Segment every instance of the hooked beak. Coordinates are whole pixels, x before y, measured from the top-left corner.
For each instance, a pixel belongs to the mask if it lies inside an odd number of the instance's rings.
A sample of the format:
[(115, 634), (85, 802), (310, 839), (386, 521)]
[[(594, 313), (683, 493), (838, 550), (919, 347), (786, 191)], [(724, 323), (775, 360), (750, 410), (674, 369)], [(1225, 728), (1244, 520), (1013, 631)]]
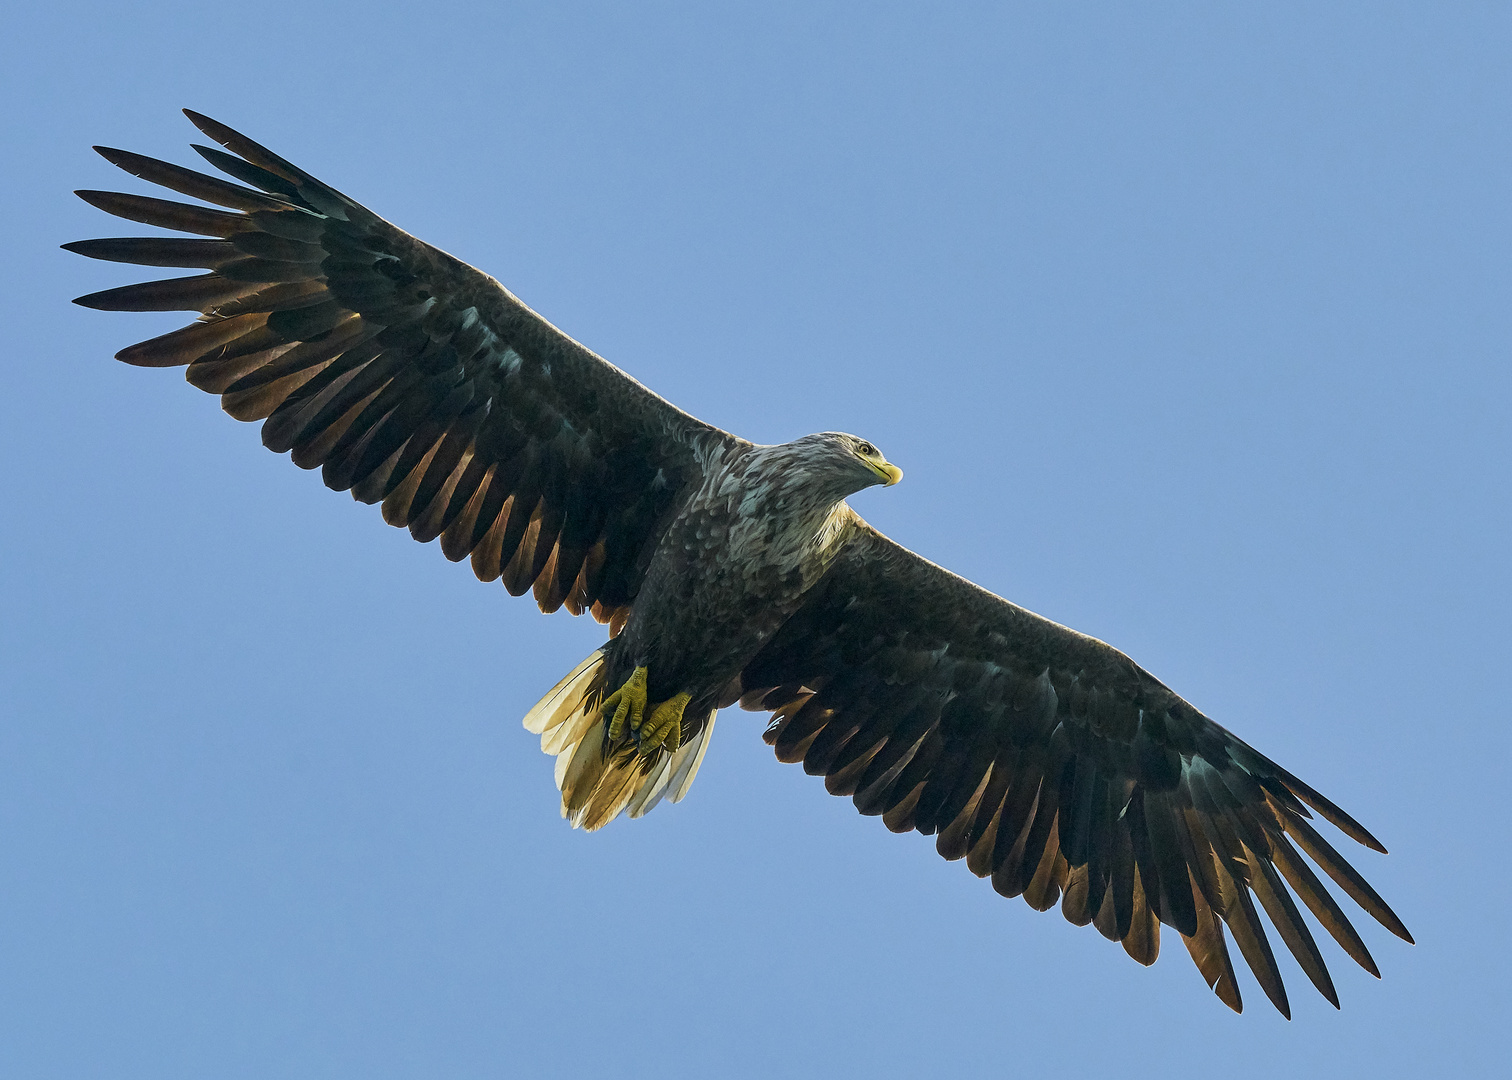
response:
[(882, 478), (884, 486), (893, 486), (902, 479), (903, 471), (897, 466), (887, 462), (870, 463), (876, 473)]

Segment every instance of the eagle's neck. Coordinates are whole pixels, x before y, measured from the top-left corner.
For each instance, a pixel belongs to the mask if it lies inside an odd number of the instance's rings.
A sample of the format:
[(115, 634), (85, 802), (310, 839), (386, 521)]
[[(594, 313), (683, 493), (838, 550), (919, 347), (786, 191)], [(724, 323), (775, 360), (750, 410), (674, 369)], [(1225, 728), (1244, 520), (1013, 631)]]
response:
[(832, 506), (822, 521), (814, 539), (815, 546), (826, 566), (835, 554), (848, 526), (858, 517), (850, 506), (842, 500)]
[(826, 570), (848, 523), (855, 516), (844, 500), (850, 488), (836, 483), (832, 472), (794, 451), (793, 444), (754, 448), (748, 456), (731, 463), (727, 471), (705, 489), (712, 496), (705, 505), (727, 519), (730, 542), (737, 556), (751, 565), (763, 565), (795, 576), (788, 579), (805, 590)]

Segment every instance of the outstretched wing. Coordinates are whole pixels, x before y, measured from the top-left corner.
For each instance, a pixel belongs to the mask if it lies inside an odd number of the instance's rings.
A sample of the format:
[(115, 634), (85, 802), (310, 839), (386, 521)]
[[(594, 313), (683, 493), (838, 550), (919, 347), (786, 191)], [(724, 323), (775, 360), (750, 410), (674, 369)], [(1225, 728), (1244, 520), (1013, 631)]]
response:
[(782, 761), (796, 762), (894, 831), (936, 835), (938, 852), (990, 880), (997, 891), (1045, 911), (1058, 900), (1068, 921), (1094, 925), (1143, 964), (1154, 963), (1161, 922), (1178, 929), (1208, 985), (1237, 1012), (1242, 1005), (1224, 935), (1225, 923), (1270, 1000), (1289, 1017), (1287, 997), (1254, 897), (1319, 991), (1337, 1007), (1338, 999), (1320, 953), (1292, 895), (1298, 896), (1353, 959), (1379, 976), (1364, 943), (1296, 846), (1394, 935), (1413, 940), (1381, 898), (1311, 825), (1309, 807), (1364, 845), (1385, 851), (1367, 831), (1327, 799), (1214, 723), (1115, 649), (1009, 603), (901, 547), (853, 516), (843, 551), (801, 609), (742, 672), (743, 704), (777, 713), (766, 737)]
[(196, 145), (208, 162), (251, 188), (125, 151), (97, 148), (106, 159), (137, 176), (230, 211), (113, 192), (79, 191), (84, 200), (119, 217), (206, 237), (99, 239), (64, 246), (89, 257), (143, 265), (206, 269), (203, 275), (130, 285), (81, 297), (75, 303), (104, 310), (198, 310), (195, 324), (122, 350), (117, 358), (139, 366), (187, 366), (188, 381), (221, 397), (224, 409), (239, 420), (263, 420), (263, 443), (307, 469), (321, 467), (326, 485), (381, 504), (384, 518), (424, 542), (440, 537), (442, 551), (453, 561), (469, 556), (480, 580), (500, 578), (515, 596), (531, 588), (544, 611), (566, 606), (615, 624), (629, 610), (664, 521), (707, 462), (739, 440), (687, 415), (546, 322), (490, 277), (395, 227), (298, 168), (222, 124), (185, 110), (197, 127), (238, 156)]

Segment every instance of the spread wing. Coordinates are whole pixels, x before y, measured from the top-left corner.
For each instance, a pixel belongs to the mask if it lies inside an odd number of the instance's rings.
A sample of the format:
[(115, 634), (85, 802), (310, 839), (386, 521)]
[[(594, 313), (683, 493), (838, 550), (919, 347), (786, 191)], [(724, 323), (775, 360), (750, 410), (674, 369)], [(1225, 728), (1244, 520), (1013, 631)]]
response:
[(489, 276), (420, 241), (237, 132), (186, 109), (197, 127), (238, 156), (198, 145), (195, 150), (242, 185), (127, 152), (97, 147), (105, 158), (134, 175), (227, 210), (112, 192), (80, 191), (86, 201), (117, 216), (206, 238), (153, 237), (82, 241), (64, 247), (94, 258), (151, 266), (202, 268), (206, 274), (130, 285), (79, 298), (76, 303), (101, 310), (197, 310), (199, 320), (180, 330), (125, 348), (117, 358), (139, 366), (187, 366), (188, 381), (221, 397), (224, 409), (239, 420), (263, 420), (263, 442), (307, 469), (320, 467), (327, 486), (382, 505), (383, 518), (425, 542), (438, 537), (448, 559), (469, 557), (480, 580), (500, 579), (515, 596), (531, 588), (544, 611), (563, 606), (616, 624), (627, 613), (665, 520), (711, 456), (739, 441), (679, 410), (547, 323)]
[(1090, 923), (1143, 964), (1154, 963), (1162, 923), (1178, 929), (1207, 984), (1236, 1012), (1242, 1007), (1224, 932), (1225, 925), (1271, 1001), (1288, 1017), (1290, 1009), (1274, 956), (1256, 911), (1255, 899), (1316, 987), (1337, 1008), (1337, 997), (1321, 955), (1293, 897), (1300, 898), (1347, 953), (1375, 976), (1380, 973), (1361, 939), (1297, 847), (1386, 928), (1410, 942), (1408, 931), (1377, 894), (1312, 826), (1309, 808), (1364, 845), (1386, 849), (1337, 806), (1210, 720), (1112, 647), (1026, 611), (917, 556), (852, 516), (842, 553), (800, 610), (743, 671), (743, 705), (776, 712), (766, 737), (781, 761), (796, 762), (894, 831), (934, 835), (945, 859), (960, 859), (1001, 893), (1044, 911), (1058, 900), (1071, 923)]

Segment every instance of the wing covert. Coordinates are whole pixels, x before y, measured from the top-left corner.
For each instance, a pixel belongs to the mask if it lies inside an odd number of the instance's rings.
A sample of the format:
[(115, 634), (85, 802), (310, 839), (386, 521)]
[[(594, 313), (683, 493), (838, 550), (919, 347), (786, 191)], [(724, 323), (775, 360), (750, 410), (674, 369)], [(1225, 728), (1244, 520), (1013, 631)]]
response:
[(208, 273), (105, 290), (75, 301), (100, 310), (197, 310), (196, 323), (126, 349), (117, 358), (139, 366), (187, 366), (188, 381), (221, 397), (224, 409), (240, 420), (263, 422), (263, 442), (305, 469), (321, 468), (326, 485), (382, 507), (383, 518), (424, 542), (438, 538), (448, 559), (470, 558), (480, 580), (500, 579), (515, 596), (531, 588), (543, 610), (589, 611), (615, 626), (627, 614), (664, 521), (707, 461), (739, 440), (684, 413), (540, 318), (489, 276), (405, 233), (275, 154), (217, 122), (185, 110), (196, 126), (233, 153), (196, 145), (197, 152), (239, 184), (125, 151), (97, 148), (108, 161), (148, 181), (228, 210), (114, 192), (82, 191), (80, 197), (118, 217), (197, 235), (81, 241), (64, 247), (89, 257), (143, 265), (200, 268)]
[(1160, 924), (1176, 927), (1209, 987), (1236, 1012), (1242, 1007), (1224, 927), (1272, 1002), (1289, 1017), (1289, 1002), (1255, 900), (1318, 990), (1337, 1007), (1337, 994), (1294, 895), (1365, 970), (1380, 974), (1358, 934), (1296, 847), (1396, 936), (1412, 940), (1397, 916), (1311, 825), (1311, 809), (1377, 851), (1385, 848), (1342, 810), (1210, 720), (1114, 648), (1020, 608), (909, 552), (853, 516), (841, 555), (798, 612), (743, 671), (743, 706), (775, 712), (765, 737), (779, 757), (823, 777), (830, 793), (851, 796), (861, 814), (880, 815), (890, 830), (934, 835), (941, 856), (962, 860), (1000, 892), (1044, 911), (1059, 901), (1068, 921), (1095, 927), (1145, 965), (1158, 956)]

